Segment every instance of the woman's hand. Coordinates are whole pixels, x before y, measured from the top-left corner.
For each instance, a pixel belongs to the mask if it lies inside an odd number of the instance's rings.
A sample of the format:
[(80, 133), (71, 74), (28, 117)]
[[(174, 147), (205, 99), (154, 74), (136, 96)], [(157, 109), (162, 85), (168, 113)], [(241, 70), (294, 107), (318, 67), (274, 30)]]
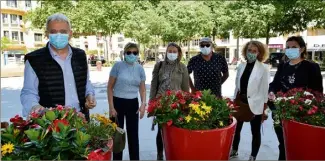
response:
[(274, 93), (272, 92), (270, 92), (268, 96), (268, 98), (270, 101), (274, 101), (276, 97)]
[(117, 116), (117, 112), (116, 112), (115, 108), (109, 108), (109, 113), (110, 117), (116, 117)]
[(142, 104), (137, 112), (138, 113), (140, 113), (140, 118), (141, 120), (144, 116), (146, 104)]

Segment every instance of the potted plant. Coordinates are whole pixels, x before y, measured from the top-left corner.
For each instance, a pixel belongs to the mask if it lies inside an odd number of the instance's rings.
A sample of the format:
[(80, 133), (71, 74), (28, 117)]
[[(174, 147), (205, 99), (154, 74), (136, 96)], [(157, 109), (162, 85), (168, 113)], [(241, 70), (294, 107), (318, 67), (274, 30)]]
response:
[(91, 116), (91, 120), (87, 126), (87, 133), (92, 136), (89, 143), (89, 147), (91, 152), (88, 156), (88, 160), (111, 160), (111, 156), (113, 144), (113, 141), (112, 136), (114, 135), (117, 125), (116, 123), (112, 122), (109, 118), (107, 113), (103, 114), (95, 114)]
[(86, 121), (82, 113), (78, 113), (75, 109), (69, 108), (64, 108), (61, 106), (57, 106), (59, 107), (46, 109), (43, 108), (30, 114), (30, 119), (25, 120), (18, 115), (10, 119), (11, 124), (6, 129), (1, 132), (1, 145), (2, 143), (1, 151), (3, 160), (70, 160), (72, 159), (77, 160), (86, 158), (87, 154), (87, 146), (91, 136), (86, 133), (85, 125)]
[(231, 115), (231, 108), (234, 107), (230, 100), (220, 99), (216, 98), (209, 90), (206, 90), (201, 93), (200, 91), (193, 94), (187, 92), (177, 91), (167, 91), (164, 95), (152, 100), (150, 100), (148, 110), (148, 117), (155, 116), (155, 120), (154, 123), (158, 123), (162, 128), (162, 134), (164, 143), (166, 158), (168, 160), (228, 160), (236, 125), (236, 120)]
[(88, 123), (83, 114), (77, 111), (73, 108), (64, 107), (59, 105), (55, 108), (42, 108), (30, 114), (29, 119), (25, 120), (18, 115), (10, 119), (11, 124), (6, 129), (2, 129), (1, 134), (1, 151), (3, 160), (86, 160), (110, 160), (111, 156), (112, 141), (111, 137), (115, 131), (116, 124), (114, 123), (105, 116), (108, 114), (102, 115), (98, 114), (92, 115), (91, 119)]
[(308, 89), (306, 90), (300, 88), (296, 88), (291, 90), (286, 93), (279, 92), (275, 101), (277, 108), (275, 112), (275, 116), (274, 120), (276, 124), (280, 125), (281, 124), (280, 120), (282, 120), (286, 152), (286, 160), (325, 160), (325, 102), (324, 95)]

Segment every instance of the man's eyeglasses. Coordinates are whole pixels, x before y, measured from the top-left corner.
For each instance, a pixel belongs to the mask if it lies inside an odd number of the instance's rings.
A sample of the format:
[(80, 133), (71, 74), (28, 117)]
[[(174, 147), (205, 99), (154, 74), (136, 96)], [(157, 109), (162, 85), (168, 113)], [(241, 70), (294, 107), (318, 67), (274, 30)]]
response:
[(201, 44), (200, 47), (202, 48), (206, 47), (210, 47), (212, 45), (208, 44)]
[(126, 54), (127, 55), (132, 55), (130, 54), (137, 55), (138, 55), (139, 52), (134, 52), (129, 51), (125, 52)]

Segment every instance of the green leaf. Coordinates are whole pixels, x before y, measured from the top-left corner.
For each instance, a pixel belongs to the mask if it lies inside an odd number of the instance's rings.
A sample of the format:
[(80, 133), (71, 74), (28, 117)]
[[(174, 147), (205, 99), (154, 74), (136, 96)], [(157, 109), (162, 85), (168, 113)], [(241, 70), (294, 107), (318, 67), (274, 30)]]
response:
[(40, 131), (36, 129), (30, 129), (24, 132), (31, 141), (35, 141), (38, 140), (39, 134), (40, 136)]
[(36, 123), (42, 127), (45, 127), (46, 125), (44, 120), (42, 119), (38, 119), (40, 118), (36, 119)]
[(45, 118), (51, 121), (54, 121), (56, 118), (56, 116), (54, 112), (52, 111), (47, 111), (45, 115), (47, 117)]
[(23, 147), (28, 148), (32, 146), (33, 145), (35, 144), (32, 142), (27, 142), (23, 144)]
[(14, 142), (14, 140), (15, 140), (13, 135), (9, 133), (5, 133), (1, 134), (1, 142), (3, 140), (9, 142)]

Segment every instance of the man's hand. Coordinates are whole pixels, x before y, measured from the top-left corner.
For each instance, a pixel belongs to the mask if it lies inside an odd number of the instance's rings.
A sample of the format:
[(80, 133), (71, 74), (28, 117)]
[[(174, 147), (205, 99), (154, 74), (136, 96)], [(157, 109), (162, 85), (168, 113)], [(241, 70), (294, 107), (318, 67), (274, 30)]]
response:
[(146, 104), (143, 103), (140, 107), (138, 111), (137, 110), (137, 115), (140, 111), (140, 118), (141, 120), (144, 116)]
[(37, 114), (40, 109), (44, 109), (44, 107), (40, 105), (36, 105), (34, 106), (33, 106), (30, 112), (27, 117), (27, 119), (28, 121), (30, 117), (29, 117), (31, 113), (36, 112)]
[(93, 95), (89, 95), (86, 97), (86, 101), (85, 106), (87, 109), (91, 109), (95, 107), (96, 105), (96, 100), (94, 96)]

